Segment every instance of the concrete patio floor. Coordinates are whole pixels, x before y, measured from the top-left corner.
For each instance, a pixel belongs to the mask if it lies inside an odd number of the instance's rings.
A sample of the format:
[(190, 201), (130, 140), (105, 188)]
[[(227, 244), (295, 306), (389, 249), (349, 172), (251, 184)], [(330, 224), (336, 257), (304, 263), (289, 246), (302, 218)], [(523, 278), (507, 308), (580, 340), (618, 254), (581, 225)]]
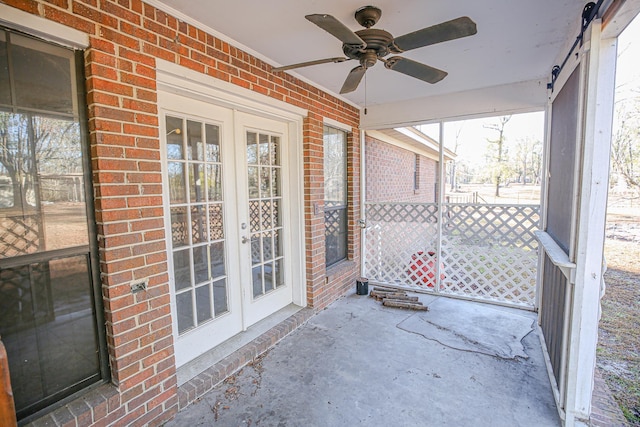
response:
[(281, 341), (277, 345), (178, 414), (166, 427), (185, 426), (492, 426), (560, 426), (559, 420), (535, 326), (535, 313), (484, 304), (420, 294), (420, 300), (431, 309), (423, 312), (383, 307), (372, 298), (352, 294), (337, 301)]

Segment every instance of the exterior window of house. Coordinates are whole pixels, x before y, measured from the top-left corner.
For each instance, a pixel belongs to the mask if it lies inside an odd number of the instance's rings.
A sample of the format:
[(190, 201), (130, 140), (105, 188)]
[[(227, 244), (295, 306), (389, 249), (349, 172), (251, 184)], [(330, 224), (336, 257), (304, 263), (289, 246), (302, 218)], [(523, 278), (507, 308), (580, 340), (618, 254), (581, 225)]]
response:
[(89, 385), (105, 379), (108, 374), (103, 332), (98, 325), (103, 324), (99, 302), (99, 282), (92, 212), (88, 147), (84, 125), (86, 121), (82, 80), (82, 54), (20, 35), (0, 27), (0, 335), (7, 349), (11, 380), (17, 415), (20, 420)]
[(414, 190), (419, 190), (420, 188), (420, 158), (419, 154), (415, 154), (413, 177), (414, 179)]
[(347, 258), (348, 217), (347, 212), (348, 203), (347, 198), (347, 136), (346, 132), (333, 128), (324, 126), (324, 195), (325, 234), (326, 256), (326, 267)]

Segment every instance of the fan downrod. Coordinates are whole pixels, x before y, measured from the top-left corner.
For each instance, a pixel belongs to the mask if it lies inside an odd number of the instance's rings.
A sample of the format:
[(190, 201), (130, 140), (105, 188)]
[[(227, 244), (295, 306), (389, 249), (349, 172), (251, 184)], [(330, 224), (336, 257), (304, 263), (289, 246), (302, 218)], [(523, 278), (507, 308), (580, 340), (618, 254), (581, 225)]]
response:
[(357, 22), (365, 28), (369, 28), (375, 25), (378, 21), (382, 15), (382, 11), (378, 7), (372, 6), (365, 6), (356, 10), (355, 14), (355, 18)]

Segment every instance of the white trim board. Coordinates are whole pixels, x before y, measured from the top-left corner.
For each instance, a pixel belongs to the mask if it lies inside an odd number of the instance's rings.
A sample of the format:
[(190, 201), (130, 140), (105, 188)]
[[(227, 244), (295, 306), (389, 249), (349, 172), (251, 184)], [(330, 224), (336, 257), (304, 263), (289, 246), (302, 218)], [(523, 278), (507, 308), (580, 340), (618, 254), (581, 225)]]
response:
[(50, 20), (0, 3), (0, 23), (9, 27), (43, 39), (52, 42), (75, 49), (86, 49), (89, 45), (89, 36), (85, 33)]

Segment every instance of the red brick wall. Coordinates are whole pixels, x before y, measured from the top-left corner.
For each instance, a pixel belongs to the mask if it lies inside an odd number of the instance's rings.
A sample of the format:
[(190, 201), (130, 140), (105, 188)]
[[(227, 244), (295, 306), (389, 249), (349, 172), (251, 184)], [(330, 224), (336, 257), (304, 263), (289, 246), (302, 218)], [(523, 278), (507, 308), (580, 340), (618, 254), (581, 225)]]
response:
[[(358, 110), (336, 98), (286, 74), (273, 74), (269, 65), (199, 29), (138, 0), (0, 0), (3, 3), (79, 30), (89, 35), (91, 45), (85, 52), (87, 100), (101, 274), (110, 368), (116, 392), (110, 395), (102, 410), (91, 412), (92, 423), (126, 425), (160, 424), (177, 411), (176, 381), (164, 226), (155, 63), (160, 58), (261, 94), (309, 110), (303, 129), (307, 293), (309, 306), (322, 308), (350, 289), (358, 272), (359, 258), (359, 174)], [(325, 116), (356, 128), (349, 145), (350, 260), (327, 274), (324, 264), (322, 126)], [(134, 295), (130, 292), (130, 281), (148, 278), (148, 290)]]
[(419, 189), (414, 190), (414, 175), (415, 153), (367, 136), (365, 141), (366, 165), (366, 202), (401, 202), (436, 203), (436, 189), (438, 170), (438, 161), (420, 155), (419, 164)]

